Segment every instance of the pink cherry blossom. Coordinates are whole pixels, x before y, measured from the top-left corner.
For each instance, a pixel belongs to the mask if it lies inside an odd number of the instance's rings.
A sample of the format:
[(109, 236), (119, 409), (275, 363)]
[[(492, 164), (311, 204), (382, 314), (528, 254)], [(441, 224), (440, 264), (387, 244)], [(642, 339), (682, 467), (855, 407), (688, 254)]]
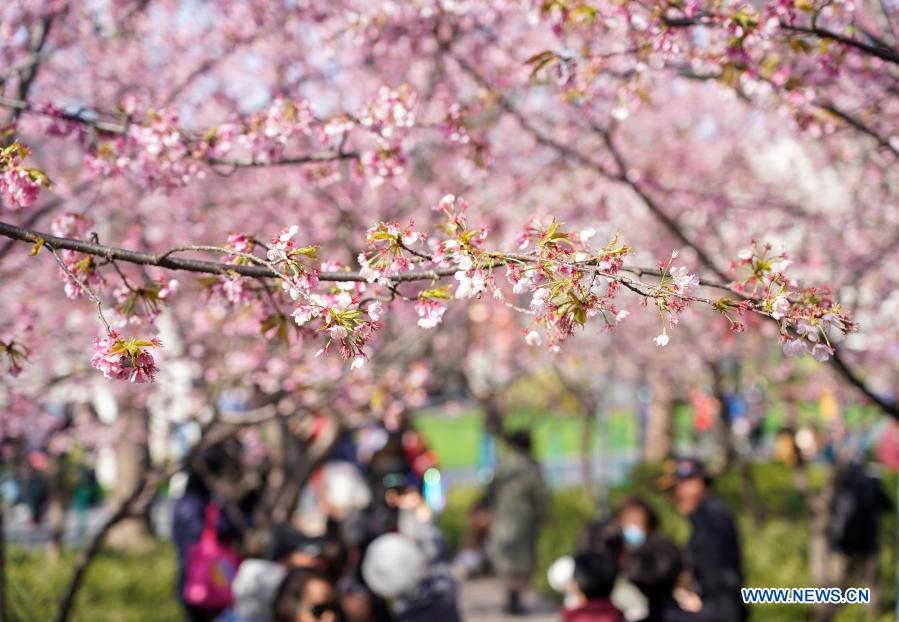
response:
[(416, 302), (415, 309), (419, 317), (418, 325), (423, 328), (433, 328), (440, 324), (447, 309), (446, 305), (435, 300), (425, 299), (420, 299)]
[(133, 383), (143, 383), (154, 382), (157, 370), (153, 356), (144, 348), (151, 347), (162, 347), (161, 342), (156, 338), (145, 341), (130, 339), (122, 339), (116, 331), (110, 331), (107, 336), (95, 339), (94, 346), (95, 352), (91, 360), (91, 365), (102, 372), (104, 377), (114, 379), (127, 379)]
[(782, 319), (790, 313), (790, 303), (786, 296), (782, 295), (778, 295), (772, 304), (771, 316), (776, 320)]
[(678, 291), (684, 295), (689, 296), (695, 293), (699, 287), (699, 279), (695, 274), (691, 274), (687, 267), (671, 267), (670, 272), (674, 284)]
[(811, 354), (818, 362), (826, 362), (834, 353), (833, 347), (820, 343), (816, 343), (811, 350)]
[(4, 197), (4, 203), (12, 210), (27, 209), (37, 200), (41, 187), (50, 187), (50, 181), (43, 172), (37, 169), (24, 167), (23, 161), (30, 154), (29, 150), (15, 141), (12, 145), (0, 149), (0, 197)]
[(797, 356), (801, 356), (807, 353), (809, 349), (806, 341), (802, 339), (787, 339), (783, 344), (783, 351), (785, 355), (792, 357)]

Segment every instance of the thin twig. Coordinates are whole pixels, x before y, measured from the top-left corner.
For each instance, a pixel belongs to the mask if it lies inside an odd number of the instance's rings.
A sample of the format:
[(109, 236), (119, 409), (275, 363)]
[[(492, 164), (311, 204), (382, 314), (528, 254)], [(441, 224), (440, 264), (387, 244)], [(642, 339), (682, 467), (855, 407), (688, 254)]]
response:
[(102, 302), (98, 296), (88, 287), (84, 281), (74, 274), (68, 267), (65, 262), (53, 246), (45, 242), (43, 245), (46, 246), (60, 267), (69, 279), (73, 282), (96, 304), (98, 316), (106, 328), (107, 333), (111, 332), (111, 328), (102, 311)]

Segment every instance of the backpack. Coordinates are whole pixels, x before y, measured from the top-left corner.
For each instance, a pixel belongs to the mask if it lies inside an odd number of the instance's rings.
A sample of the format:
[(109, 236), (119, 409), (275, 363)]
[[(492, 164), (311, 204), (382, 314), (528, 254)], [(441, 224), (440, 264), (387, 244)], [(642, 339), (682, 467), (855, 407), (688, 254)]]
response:
[(200, 540), (189, 548), (186, 556), (185, 580), (182, 594), (185, 602), (198, 608), (210, 610), (220, 610), (231, 606), (234, 600), (231, 586), (240, 562), (238, 555), (231, 547), (219, 541), (217, 533), (217, 527), (220, 510), (216, 502), (211, 502), (206, 505), (204, 527)]

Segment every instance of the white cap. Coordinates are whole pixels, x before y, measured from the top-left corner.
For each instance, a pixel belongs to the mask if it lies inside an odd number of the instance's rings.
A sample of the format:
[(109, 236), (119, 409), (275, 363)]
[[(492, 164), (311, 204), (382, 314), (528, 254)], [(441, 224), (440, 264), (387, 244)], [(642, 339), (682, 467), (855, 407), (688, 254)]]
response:
[(240, 565), (232, 586), (235, 602), (233, 607), (235, 614), (242, 619), (251, 620), (263, 620), (270, 619), (273, 605), (278, 590), (286, 574), (286, 570), (280, 565), (271, 561), (260, 559), (246, 559)]
[(378, 537), (369, 545), (362, 563), (362, 575), (369, 588), (377, 595), (388, 600), (411, 592), (418, 586), (427, 571), (428, 563), (424, 553), (417, 543), (410, 538), (396, 533), (390, 533)]
[(328, 462), (322, 469), (323, 485), (323, 493), (330, 505), (344, 514), (364, 508), (371, 502), (371, 493), (368, 485), (361, 473), (353, 464), (341, 461)]
[(547, 574), (548, 582), (554, 591), (564, 594), (574, 577), (575, 569), (575, 562), (573, 556), (567, 555), (556, 560), (548, 569)]

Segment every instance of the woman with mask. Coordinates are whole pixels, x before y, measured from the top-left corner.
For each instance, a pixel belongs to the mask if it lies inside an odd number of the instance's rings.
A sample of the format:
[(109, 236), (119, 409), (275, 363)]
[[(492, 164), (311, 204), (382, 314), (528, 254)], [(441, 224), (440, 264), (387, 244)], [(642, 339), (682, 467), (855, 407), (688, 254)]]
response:
[[(579, 551), (594, 551), (611, 550), (616, 554), (619, 570), (624, 568), (630, 555), (641, 548), (647, 540), (655, 535), (659, 526), (658, 515), (649, 503), (638, 497), (631, 497), (626, 499), (615, 508), (611, 518), (592, 521), (582, 531), (577, 542)], [(646, 599), (631, 581), (621, 572), (611, 594), (611, 599), (615, 606), (623, 612), (626, 620), (630, 621), (641, 620), (648, 614), (648, 604)]]
[(620, 527), (626, 551), (632, 551), (641, 547), (649, 537), (656, 533), (658, 526), (658, 516), (652, 507), (643, 499), (636, 497), (631, 497), (620, 504), (614, 514), (616, 521)]

